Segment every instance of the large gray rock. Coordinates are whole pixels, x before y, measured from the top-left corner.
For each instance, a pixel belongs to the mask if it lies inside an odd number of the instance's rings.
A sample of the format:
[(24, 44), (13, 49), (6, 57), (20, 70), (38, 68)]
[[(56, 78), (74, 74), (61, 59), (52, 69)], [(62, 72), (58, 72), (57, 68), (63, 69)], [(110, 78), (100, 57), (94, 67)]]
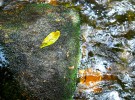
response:
[[(32, 99), (49, 100), (70, 100), (72, 97), (75, 88), (77, 67), (79, 63), (79, 38), (80, 30), (79, 15), (73, 10), (58, 6), (54, 7), (46, 4), (30, 4), (21, 6), (18, 10), (17, 8), (9, 11), (1, 11), (0, 13), (1, 27), (0, 25), (1, 33), (1, 41), (4, 42), (4, 48), (6, 51), (6, 55), (8, 56), (8, 60), (10, 64), (9, 68), (14, 74), (15, 79), (19, 82), (20, 86), (26, 90), (26, 94), (29, 90), (31, 100)], [(62, 33), (60, 37), (53, 45), (40, 49), (39, 47), (45, 37), (51, 32), (58, 30)], [(10, 94), (13, 95), (13, 93)]]

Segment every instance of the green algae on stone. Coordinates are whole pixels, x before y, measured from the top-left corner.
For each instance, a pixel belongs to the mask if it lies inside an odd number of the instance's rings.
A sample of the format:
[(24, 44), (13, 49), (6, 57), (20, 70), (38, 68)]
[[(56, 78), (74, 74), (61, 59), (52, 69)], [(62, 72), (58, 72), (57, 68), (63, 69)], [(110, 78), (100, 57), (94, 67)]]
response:
[(122, 23), (125, 21), (131, 22), (131, 21), (135, 20), (135, 13), (132, 11), (127, 11), (125, 14), (121, 15), (116, 15), (115, 17), (117, 21), (117, 22)]
[[(26, 4), (21, 11), (13, 14), (5, 14), (1, 10), (2, 17), (0, 17), (4, 22), (1, 26), (2, 34), (2, 41), (5, 41), (7, 39), (11, 39), (13, 41), (5, 43), (5, 50), (7, 51), (8, 59), (11, 65), (9, 68), (16, 72), (16, 78), (23, 87), (30, 92), (32, 96), (42, 100), (42, 99), (51, 100), (59, 99), (60, 100), (68, 100), (72, 99), (72, 96), (75, 89), (76, 83), (77, 72), (77, 68), (79, 64), (80, 54), (80, 45), (79, 41), (80, 31), (80, 21), (78, 13), (74, 10), (65, 8), (61, 6), (53, 6), (46, 4)], [(62, 33), (59, 39), (55, 44), (45, 48), (41, 49), (39, 47), (44, 37), (49, 33), (58, 30)], [(76, 67), (72, 70), (69, 69), (70, 65)], [(6, 33), (10, 38), (6, 38), (5, 35)]]

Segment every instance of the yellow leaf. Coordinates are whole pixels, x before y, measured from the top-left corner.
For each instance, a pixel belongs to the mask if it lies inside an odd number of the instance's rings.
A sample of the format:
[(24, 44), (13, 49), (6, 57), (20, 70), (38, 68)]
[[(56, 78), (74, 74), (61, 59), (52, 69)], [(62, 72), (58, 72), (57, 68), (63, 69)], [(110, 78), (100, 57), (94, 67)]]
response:
[(57, 41), (60, 36), (60, 31), (55, 31), (57, 32), (52, 32), (45, 38), (40, 46), (40, 48), (41, 48), (51, 45)]

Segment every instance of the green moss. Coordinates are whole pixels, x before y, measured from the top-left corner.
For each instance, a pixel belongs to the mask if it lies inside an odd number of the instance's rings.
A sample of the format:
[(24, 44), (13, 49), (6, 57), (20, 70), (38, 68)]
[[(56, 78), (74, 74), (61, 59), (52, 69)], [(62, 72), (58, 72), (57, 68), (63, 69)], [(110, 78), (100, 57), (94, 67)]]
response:
[[(74, 91), (75, 91), (77, 76), (77, 69), (79, 65), (80, 57), (80, 49), (79, 51), (80, 46), (78, 44), (73, 48), (78, 48), (78, 50), (77, 50), (72, 54), (76, 56), (72, 57), (74, 56), (68, 58), (71, 60), (69, 65), (72, 65), (68, 67), (74, 66), (74, 69), (71, 69), (67, 68), (67, 74), (66, 78), (69, 79), (70, 82), (69, 83), (66, 87), (66, 91), (67, 90), (71, 92), (67, 92), (70, 93), (69, 96), (70, 98), (72, 98), (71, 95), (72, 97)], [(65, 100), (68, 100), (66, 99), (70, 100), (71, 99), (66, 98)], [(67, 93), (65, 95), (65, 97), (67, 97)]]
[(2, 21), (2, 26), (0, 26), (4, 29), (7, 29), (7, 27), (9, 31), (9, 29), (12, 30), (19, 30), (19, 29), (24, 27), (24, 24), (28, 24), (34, 21), (36, 21), (36, 19), (41, 17), (42, 15), (43, 14), (44, 14), (46, 9), (51, 9), (52, 7), (51, 5), (47, 4), (38, 4), (40, 5), (34, 4), (26, 4), (28, 5), (24, 5), (24, 7), (20, 10), (19, 8), (14, 10), (6, 11), (2, 11), (1, 9), (0, 14), (1, 16), (0, 17), (1, 23)]
[[(69, 38), (71, 38), (69, 42), (68, 40), (68, 44), (67, 42), (69, 49), (69, 54), (70, 52), (69, 56), (70, 55), (68, 59), (69, 60), (69, 64), (67, 65), (69, 65), (67, 68), (67, 72), (66, 79), (68, 80), (68, 84), (66, 84), (65, 89), (66, 90), (69, 92), (67, 92), (65, 91), (65, 95), (63, 100), (72, 100), (72, 97), (75, 90), (77, 77), (77, 69), (79, 65), (80, 61), (80, 39), (79, 41), (80, 33), (80, 23), (79, 19), (77, 23), (72, 23), (74, 24), (71, 28), (69, 23), (67, 23), (66, 28), (62, 28), (64, 29), (68, 29), (70, 30), (69, 33)], [(74, 66), (74, 69), (69, 69), (68, 67), (72, 67), (70, 66)]]

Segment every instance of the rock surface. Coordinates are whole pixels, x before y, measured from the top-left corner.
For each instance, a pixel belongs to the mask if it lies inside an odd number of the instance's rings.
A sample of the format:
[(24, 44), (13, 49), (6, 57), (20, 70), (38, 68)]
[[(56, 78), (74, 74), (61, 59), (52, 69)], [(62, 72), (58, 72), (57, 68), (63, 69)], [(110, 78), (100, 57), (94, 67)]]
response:
[[(3, 44), (9, 64), (8, 68), (13, 74), (15, 79), (19, 84), (20, 87), (26, 91), (20, 94), (26, 97), (26, 99), (49, 100), (70, 100), (72, 97), (75, 88), (77, 67), (79, 63), (79, 40), (80, 28), (79, 17), (78, 13), (74, 10), (69, 9), (59, 6), (53, 6), (46, 4), (23, 4), (18, 5), (18, 8), (14, 7), (13, 9), (2, 11), (0, 11), (0, 33), (1, 37), (0, 39)], [(58, 30), (61, 32), (61, 35), (57, 42), (50, 46), (40, 49), (39, 47), (45, 37), (51, 32), (55, 31)], [(23, 97), (14, 97), (14, 93), (10, 93), (11, 96), (7, 97), (7, 99), (19, 99)], [(1, 97), (3, 100), (7, 90), (3, 90), (5, 94)], [(30, 94), (29, 96), (26, 94)]]

